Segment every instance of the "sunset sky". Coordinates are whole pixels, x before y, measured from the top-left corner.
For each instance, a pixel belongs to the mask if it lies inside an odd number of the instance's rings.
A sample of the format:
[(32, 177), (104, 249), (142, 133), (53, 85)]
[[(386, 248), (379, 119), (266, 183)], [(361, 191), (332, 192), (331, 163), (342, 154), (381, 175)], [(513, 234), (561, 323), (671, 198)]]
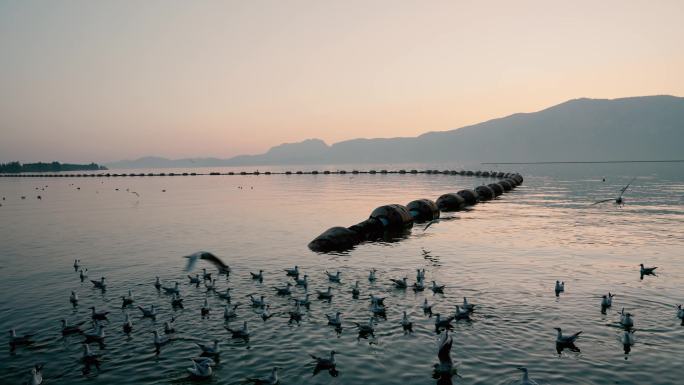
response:
[(415, 136), (427, 131), (446, 130), (517, 112), (531, 112), (577, 97), (607, 98), (660, 94), (684, 95), (684, 1), (363, 1), (0, 1), (0, 161), (37, 161), (104, 162), (150, 155), (169, 157), (228, 157), (239, 154), (264, 152), (273, 145), (317, 137), (329, 143), (359, 137)]

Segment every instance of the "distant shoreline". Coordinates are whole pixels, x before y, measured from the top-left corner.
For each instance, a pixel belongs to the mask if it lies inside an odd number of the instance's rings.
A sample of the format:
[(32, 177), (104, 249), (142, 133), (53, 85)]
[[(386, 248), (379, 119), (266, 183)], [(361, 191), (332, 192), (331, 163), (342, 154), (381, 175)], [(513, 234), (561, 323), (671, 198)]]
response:
[(44, 172), (80, 171), (92, 171), (107, 170), (107, 168), (96, 163), (84, 164), (72, 164), (56, 162), (44, 163), (46, 162), (28, 163), (22, 164), (16, 161), (3, 164), (0, 163), (0, 173), (5, 174), (10, 174)]
[(486, 165), (517, 165), (540, 164), (599, 164), (622, 163), (679, 163), (684, 162), (684, 160), (621, 160), (619, 161), (551, 161), (529, 162), (482, 162), (479, 164)]

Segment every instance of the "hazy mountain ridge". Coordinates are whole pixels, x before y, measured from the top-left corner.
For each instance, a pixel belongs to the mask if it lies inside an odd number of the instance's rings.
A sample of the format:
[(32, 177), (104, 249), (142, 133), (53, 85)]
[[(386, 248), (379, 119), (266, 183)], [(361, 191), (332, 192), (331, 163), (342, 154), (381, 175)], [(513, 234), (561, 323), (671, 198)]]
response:
[(107, 164), (109, 168), (197, 167), (284, 164), (386, 163), (400, 162), (469, 161), (504, 162), (571, 161), (660, 160), (683, 159), (684, 153), (681, 146), (684, 142), (684, 98), (671, 96), (645, 96), (615, 99), (574, 99), (534, 113), (519, 113), (448, 131), (428, 132), (417, 137), (397, 138), (353, 139), (329, 145), (318, 139), (309, 139), (302, 142), (281, 144), (260, 155), (242, 155), (227, 159), (212, 158), (171, 160), (157, 157), (150, 157)]

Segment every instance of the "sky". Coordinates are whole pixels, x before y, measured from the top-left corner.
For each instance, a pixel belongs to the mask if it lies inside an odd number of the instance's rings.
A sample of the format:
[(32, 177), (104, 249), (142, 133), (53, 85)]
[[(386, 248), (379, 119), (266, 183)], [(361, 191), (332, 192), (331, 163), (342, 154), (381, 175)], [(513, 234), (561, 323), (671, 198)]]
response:
[(260, 1), (60, 1), (0, 0), (0, 162), (21, 161), (105, 162), (151, 155), (173, 158), (216, 157), (261, 153), (278, 144), (318, 137), (329, 143), (356, 138), (415, 136), (425, 132), (447, 130), (518, 112), (533, 112), (577, 97), (608, 98), (661, 94), (684, 96), (684, 1), (397, 1), (353, 1)]

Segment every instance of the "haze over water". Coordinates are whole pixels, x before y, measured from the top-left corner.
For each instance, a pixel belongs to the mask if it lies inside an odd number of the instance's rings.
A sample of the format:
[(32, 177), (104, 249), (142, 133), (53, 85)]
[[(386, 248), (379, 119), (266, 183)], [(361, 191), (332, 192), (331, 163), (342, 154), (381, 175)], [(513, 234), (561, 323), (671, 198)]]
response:
[[(417, 224), (406, 238), (392, 243), (365, 243), (346, 253), (316, 254), (307, 249), (307, 243), (330, 226), (358, 224), (378, 205), (430, 198), (492, 181), (481, 178), (446, 175), (307, 175), (87, 178), (0, 178), (0, 196), (7, 197), (0, 208), (0, 330), (16, 328), (18, 334), (37, 331), (35, 346), (0, 352), (0, 377), (3, 383), (21, 383), (34, 362), (45, 362), (44, 375), (51, 384), (184, 383), (190, 359), (200, 353), (194, 343), (219, 338), (224, 349), (210, 384), (240, 384), (248, 376), (265, 377), (273, 366), (281, 366), (282, 384), (430, 384), (437, 351), (433, 320), (424, 315), (419, 305), (427, 297), (436, 313), (451, 314), (465, 295), (478, 306), (471, 322), (455, 322), (452, 358), (459, 363), (459, 384), (512, 384), (519, 380), (518, 366), (526, 366), (539, 384), (675, 384), (681, 382), (684, 328), (676, 317), (675, 305), (684, 302), (684, 174), (681, 163), (668, 164), (501, 166), (500, 170), (520, 172), (526, 179), (516, 190), (466, 211), (441, 215), (454, 219), (433, 224), (425, 231)], [(199, 316), (206, 290), (188, 285), (182, 256), (200, 250), (211, 251), (228, 263), (234, 272), (217, 280), (219, 290), (233, 288), (233, 302), (243, 302), (232, 327), (247, 319), (253, 334), (248, 344), (231, 339), (224, 327), (221, 299), (209, 296), (213, 312), (206, 320)], [(330, 304), (316, 300), (300, 325), (287, 323), (292, 301), (276, 296), (272, 288), (288, 281), (282, 269), (296, 265), (309, 275), (311, 292), (329, 287), (324, 271), (342, 271), (342, 284), (332, 284), (335, 296)], [(61, 337), (59, 319), (89, 320), (89, 305), (111, 311), (106, 340), (101, 370), (82, 375), (80, 336)], [(378, 320), (375, 339), (360, 339), (352, 322), (366, 322), (370, 314), (366, 297), (370, 293), (387, 296), (387, 320)], [(413, 283), (416, 268), (426, 268), (428, 280), (447, 285), (444, 296), (392, 289), (389, 279), (407, 276)], [(121, 298), (132, 288), (138, 305), (158, 305), (158, 320), (140, 319), (138, 309), (129, 309), (135, 328), (129, 337), (122, 332)], [(623, 306), (635, 316), (636, 345), (626, 356), (619, 341), (618, 312)], [(159, 329), (175, 313), (179, 338), (155, 355), (150, 330)], [(323, 372), (313, 376), (309, 354), (326, 355), (332, 348), (338, 352), (338, 378)], [(168, 297), (152, 287), (157, 274), (168, 287), (179, 280), (186, 307), (174, 313)], [(577, 344), (581, 352), (556, 352), (554, 326), (568, 333), (584, 330)], [(265, 323), (247, 304), (250, 293), (266, 296), (275, 315)], [(104, 294), (87, 281), (81, 283), (71, 264), (78, 257), (93, 280), (106, 275), (110, 285)], [(637, 178), (625, 195), (626, 206), (590, 205), (594, 200), (614, 197), (633, 177)], [(461, 169), (463, 165), (353, 166), (358, 169), (438, 168)], [(326, 322), (325, 314), (341, 310), (344, 327), (340, 336)], [(600, 314), (600, 296), (609, 292), (618, 294), (606, 315)], [(399, 322), (405, 309), (414, 323), (414, 334), (404, 335)], [(639, 263), (659, 267), (657, 277), (639, 277)], [(565, 281), (567, 290), (557, 299), (553, 292), (555, 279)], [(262, 285), (251, 280), (248, 271), (266, 271)], [(80, 305), (72, 310), (68, 297), (71, 290), (79, 292)], [(366, 278), (370, 268), (378, 269), (378, 281), (371, 285)], [(358, 279), (362, 298), (352, 300), (351, 287)], [(215, 269), (202, 261), (198, 267)], [(303, 297), (299, 287), (293, 297)]]

